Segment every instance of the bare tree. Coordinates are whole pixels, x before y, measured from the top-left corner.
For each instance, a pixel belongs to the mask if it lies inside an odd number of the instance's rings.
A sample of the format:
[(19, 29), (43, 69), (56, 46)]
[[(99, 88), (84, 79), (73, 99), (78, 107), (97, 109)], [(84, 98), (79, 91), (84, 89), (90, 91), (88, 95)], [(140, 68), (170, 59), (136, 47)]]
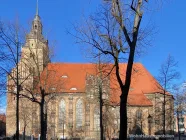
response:
[(178, 134), (179, 140), (181, 139), (180, 128), (181, 130), (180, 120), (183, 116), (183, 115), (186, 111), (185, 109), (186, 105), (186, 96), (185, 98), (186, 91), (185, 87), (181, 86), (182, 87), (178, 86), (174, 88), (174, 100), (175, 98), (174, 105), (174, 110), (175, 110), (174, 112), (177, 118), (177, 122)]
[[(11, 24), (13, 23), (5, 24), (1, 21), (0, 28), (0, 42), (1, 48), (0, 55), (1, 60), (0, 63), (0, 72), (4, 74), (4, 75), (8, 77), (7, 82), (8, 93), (16, 97), (16, 139), (19, 140), (19, 117), (20, 109), (19, 111), (20, 102), (19, 98), (26, 98), (33, 102), (38, 104), (40, 108), (40, 121), (41, 135), (41, 139), (46, 139), (47, 123), (47, 103), (54, 97), (56, 92), (59, 92), (62, 87), (63, 83), (61, 82), (60, 75), (57, 75), (56, 71), (50, 66), (46, 67), (50, 61), (49, 54), (51, 54), (48, 45), (48, 40), (44, 40), (42, 33), (42, 27), (39, 25), (42, 23), (37, 23), (38, 27), (33, 25), (31, 33), (26, 36), (26, 43), (24, 41), (23, 36), (24, 34), (20, 33), (22, 28), (17, 23)], [(31, 45), (29, 39), (34, 37), (34, 41)], [(37, 28), (37, 33), (33, 31)], [(4, 82), (4, 87), (6, 87), (6, 82)], [(39, 20), (39, 17), (36, 16), (36, 19)], [(24, 46), (23, 47), (23, 42), (24, 42)]]
[[(86, 20), (86, 24), (79, 28), (75, 26), (76, 34), (72, 35), (77, 39), (77, 43), (82, 43), (86, 46), (90, 46), (94, 49), (88, 49), (94, 53), (98, 50), (100, 55), (104, 55), (107, 56), (107, 59), (114, 63), (114, 68), (111, 68), (111, 71), (114, 70), (121, 90), (120, 103), (120, 133), (119, 138), (120, 140), (127, 139), (127, 101), (131, 80), (132, 71), (134, 59), (136, 52), (136, 46), (144, 44), (140, 41), (145, 39), (144, 30), (140, 30), (140, 26), (143, 13), (142, 11), (144, 4), (143, 2), (148, 2), (145, 0), (135, 0), (129, 1), (111, 0), (107, 0), (105, 6), (101, 7), (96, 16), (91, 16), (90, 21)], [(120, 71), (120, 67), (119, 63), (123, 61), (127, 61), (127, 67), (125, 72)], [(125, 80), (122, 80), (121, 75), (123, 72), (125, 75)], [(98, 56), (96, 53), (94, 56)]]
[(116, 106), (110, 105), (104, 105), (103, 110), (104, 108), (103, 115), (103, 122), (104, 132), (104, 136), (105, 138), (110, 140), (117, 137), (118, 138), (117, 134), (118, 126), (119, 123), (116, 121), (119, 119), (117, 119), (119, 111), (118, 111)]
[[(103, 110), (104, 107), (107, 108), (109, 101), (108, 103), (109, 90), (110, 86), (109, 88), (109, 78), (104, 76), (106, 75), (104, 71), (105, 67), (107, 67), (106, 64), (101, 64), (101, 59), (99, 59), (98, 66), (98, 72), (97, 81), (96, 79), (97, 83), (98, 93), (99, 111), (100, 115), (100, 140), (103, 140), (104, 138), (105, 131), (104, 130), (104, 126), (106, 122), (105, 120), (104, 122), (104, 116), (106, 116), (106, 110)], [(96, 88), (95, 86), (94, 88)]]
[[(156, 86), (158, 87), (160, 92), (163, 96), (162, 105), (163, 124), (162, 123), (163, 128), (163, 132), (164, 136), (166, 133), (166, 115), (168, 110), (172, 112), (171, 117), (173, 114), (173, 108), (166, 108), (171, 105), (168, 105), (168, 103), (171, 103), (169, 99), (171, 98), (171, 94), (170, 94), (173, 88), (173, 84), (174, 80), (178, 79), (179, 78), (179, 74), (176, 69), (177, 65), (177, 63), (172, 56), (169, 55), (167, 59), (161, 66), (159, 73), (159, 75), (157, 79), (159, 82), (160, 83)], [(168, 117), (170, 118), (170, 116), (167, 116)]]
[[(45, 140), (46, 139), (47, 129), (47, 114), (48, 104), (51, 100), (55, 98), (57, 92), (62, 92), (63, 86), (64, 81), (62, 80), (60, 75), (57, 73), (57, 69), (56, 69), (51, 65), (46, 65), (48, 64), (50, 59), (49, 58), (47, 52), (48, 54), (48, 48), (44, 48), (47, 50), (43, 50), (44, 54), (43, 55), (45, 61), (46, 59), (46, 62), (41, 61), (41, 50), (40, 52), (41, 47), (40, 44), (36, 44), (36, 46), (34, 50), (30, 47), (27, 53), (24, 53), (23, 59), (29, 59), (31, 67), (30, 66), (29, 72), (32, 76), (32, 80), (31, 78), (33, 84), (28, 83), (23, 85), (24, 92), (19, 95), (39, 105), (40, 111), (40, 126), (41, 140)], [(44, 69), (42, 72), (42, 67), (44, 67)]]
[(22, 101), (20, 105), (21, 110), (20, 111), (20, 122), (23, 123), (23, 140), (25, 140), (26, 132), (28, 127), (31, 127), (29, 125), (32, 120), (32, 110), (31, 106), (33, 105), (26, 103), (25, 104), (26, 100), (23, 101), (23, 98)]
[[(87, 75), (87, 88), (86, 86), (87, 98), (88, 102), (95, 105), (95, 109), (94, 114), (99, 115), (99, 128), (95, 127), (98, 129), (94, 131), (97, 131), (96, 136), (101, 140), (103, 140), (105, 136), (105, 138), (107, 138), (111, 139), (113, 135), (115, 129), (119, 123), (115, 124), (114, 123), (114, 122), (116, 118), (114, 114), (117, 112), (115, 110), (115, 112), (111, 109), (115, 109), (117, 105), (111, 102), (110, 97), (110, 90), (112, 90), (110, 86), (110, 75), (107, 73), (111, 71), (110, 70), (111, 65), (110, 65), (106, 63), (101, 63), (101, 59), (99, 58), (99, 63), (94, 65), (95, 67), (96, 72), (95, 75)], [(99, 135), (97, 134), (98, 132), (99, 134)]]
[(3, 71), (1, 69), (0, 72), (0, 114), (4, 113), (5, 111), (4, 110), (5, 106), (5, 102), (6, 90), (6, 77)]
[[(91, 95), (86, 97), (88, 97), (87, 100), (94, 104), (96, 104), (97, 107), (99, 107), (99, 126), (98, 130), (100, 130), (100, 140), (103, 140), (104, 134), (103, 135), (104, 130), (103, 125), (103, 105), (104, 107), (103, 93), (103, 85), (104, 87), (103, 83), (104, 79), (103, 81), (103, 74), (101, 70), (101, 64), (99, 64), (97, 65), (99, 66), (95, 65), (96, 72), (97, 71), (96, 75), (92, 76), (94, 75), (89, 76), (88, 74), (87, 79), (87, 83), (91, 83), (92, 84), (88, 84), (90, 85), (86, 87), (87, 93), (88, 94), (89, 94)], [(93, 93), (90, 91), (94, 91)], [(108, 94), (106, 93), (104, 93), (104, 94)]]
[[(8, 77), (8, 80), (11, 80), (14, 84), (15, 90), (14, 94), (16, 95), (16, 139), (18, 140), (19, 138), (19, 98), (20, 94), (21, 86), (28, 77), (28, 76), (25, 77), (21, 79), (20, 73), (19, 59), (20, 61), (21, 52), (20, 54), (21, 47), (24, 41), (22, 37), (22, 29), (19, 25), (18, 22), (11, 23), (3, 23), (1, 20), (0, 25), (0, 43), (1, 47), (0, 56), (1, 61), (0, 62), (0, 68), (1, 74)], [(4, 88), (6, 88), (6, 80), (3, 79), (4, 82), (2, 83)]]

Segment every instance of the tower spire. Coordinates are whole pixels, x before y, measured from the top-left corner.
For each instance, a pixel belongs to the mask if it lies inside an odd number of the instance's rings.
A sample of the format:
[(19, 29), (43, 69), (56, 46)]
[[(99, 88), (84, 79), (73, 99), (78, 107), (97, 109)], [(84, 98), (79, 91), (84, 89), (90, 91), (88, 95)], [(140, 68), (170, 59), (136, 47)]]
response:
[(38, 0), (37, 0), (36, 9), (36, 16), (40, 15), (39, 14), (38, 4)]
[(39, 6), (38, 6), (39, 4), (38, 0), (36, 2), (36, 14), (34, 20), (37, 21), (35, 20), (40, 21), (39, 10)]

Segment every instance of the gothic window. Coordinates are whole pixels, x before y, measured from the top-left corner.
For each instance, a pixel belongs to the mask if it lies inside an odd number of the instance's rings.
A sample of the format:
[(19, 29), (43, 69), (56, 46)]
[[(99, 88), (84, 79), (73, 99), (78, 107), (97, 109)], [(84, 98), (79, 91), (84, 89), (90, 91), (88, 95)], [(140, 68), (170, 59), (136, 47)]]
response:
[(37, 25), (35, 25), (35, 29), (37, 29)]
[(99, 108), (97, 106), (94, 111), (94, 130), (100, 130), (100, 115)]
[(80, 129), (82, 127), (83, 119), (83, 101), (80, 99), (79, 98), (76, 104), (76, 129)]
[(136, 116), (137, 120), (141, 120), (142, 118), (142, 111), (141, 110), (137, 110), (136, 112)]
[(65, 128), (65, 110), (66, 112), (65, 105), (65, 101), (62, 99), (59, 105), (59, 127), (60, 129)]

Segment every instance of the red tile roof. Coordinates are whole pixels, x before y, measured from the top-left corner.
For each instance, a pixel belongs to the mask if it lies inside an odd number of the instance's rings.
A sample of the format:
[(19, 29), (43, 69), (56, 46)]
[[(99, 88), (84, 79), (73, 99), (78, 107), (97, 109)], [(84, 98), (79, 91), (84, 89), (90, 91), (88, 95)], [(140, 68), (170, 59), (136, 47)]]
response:
[(128, 105), (131, 106), (152, 106), (153, 104), (152, 103), (145, 95), (141, 94), (129, 94), (128, 99)]
[[(55, 71), (55, 76), (59, 77), (59, 78), (64, 80), (62, 87), (63, 89), (64, 90), (60, 92), (67, 92), (74, 93), (85, 92), (86, 80), (86, 75), (94, 75), (98, 74), (98, 68), (96, 64), (92, 64), (86, 63), (87, 64), (77, 63), (49, 63), (47, 69), (50, 70)], [(158, 83), (150, 73), (145, 69), (143, 65), (139, 63), (135, 63), (133, 67), (133, 71), (130, 90), (128, 100), (128, 104), (131, 105), (138, 105), (143, 106), (152, 105), (151, 101), (143, 94), (146, 94), (160, 92), (160, 90), (157, 85), (158, 85)], [(115, 70), (114, 68), (110, 76), (110, 87), (111, 89), (110, 94), (111, 92), (110, 98), (111, 102), (115, 103), (119, 103), (120, 99), (120, 94), (121, 94), (120, 90), (115, 74)], [(122, 79), (124, 82), (126, 68), (126, 64), (122, 63), (121, 65), (120, 63), (120, 71)], [(105, 71), (109, 72), (109, 71), (113, 66), (114, 65), (110, 64), (105, 69)]]

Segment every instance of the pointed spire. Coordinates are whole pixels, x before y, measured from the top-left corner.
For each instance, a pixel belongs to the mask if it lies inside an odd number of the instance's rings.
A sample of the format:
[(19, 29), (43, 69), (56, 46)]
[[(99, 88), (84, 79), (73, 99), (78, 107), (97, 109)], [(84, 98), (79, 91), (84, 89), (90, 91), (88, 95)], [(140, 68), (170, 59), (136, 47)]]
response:
[(32, 31), (37, 32), (40, 34), (42, 34), (42, 25), (41, 20), (39, 14), (38, 1), (39, 0), (37, 0), (36, 9), (36, 14), (32, 23)]
[(36, 16), (40, 15), (39, 14), (38, 4), (38, 0), (37, 0), (36, 11)]
[(38, 0), (37, 0), (36, 7), (36, 14), (34, 20), (40, 21), (39, 11), (39, 7), (38, 4), (39, 6), (38, 2), (39, 4)]

